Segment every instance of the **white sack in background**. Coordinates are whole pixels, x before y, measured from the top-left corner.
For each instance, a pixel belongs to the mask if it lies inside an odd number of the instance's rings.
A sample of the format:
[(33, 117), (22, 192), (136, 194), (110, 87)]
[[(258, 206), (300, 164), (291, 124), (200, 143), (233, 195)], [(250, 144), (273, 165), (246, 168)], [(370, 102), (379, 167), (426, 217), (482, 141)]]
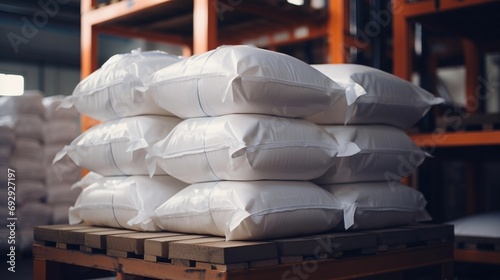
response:
[(19, 114), (28, 114), (37, 115), (41, 117), (44, 115), (45, 109), (42, 103), (43, 95), (40, 91), (32, 90), (26, 90), (23, 95), (17, 96), (6, 96), (0, 97), (0, 115)]
[(155, 176), (151, 178), (144, 176), (120, 176), (118, 177), (103, 177), (83, 190), (77, 200), (74, 206), (70, 208), (69, 215), (70, 224), (77, 224), (83, 222), (98, 226), (105, 226), (144, 231), (157, 231), (158, 229), (153, 223), (150, 218), (155, 208), (165, 202), (175, 194), (187, 185), (169, 176)]
[(114, 55), (97, 70), (80, 82), (74, 90), (72, 96), (66, 98), (61, 106), (67, 108), (74, 105), (79, 112), (95, 119), (103, 121), (114, 119), (122, 117), (146, 114), (167, 115), (172, 115), (158, 106), (152, 98), (150, 94), (144, 91), (148, 88), (144, 81), (154, 72), (181, 60), (178, 56), (171, 55), (160, 51), (132, 51), (131, 53)]
[(16, 137), (15, 134), (14, 130), (9, 126), (5, 125), (0, 122), (0, 145), (4, 146), (10, 146), (14, 145)]
[(344, 96), (344, 89), (339, 85), (309, 65), (295, 58), (284, 54), (261, 49), (249, 46), (223, 46), (209, 52), (193, 56), (156, 72), (148, 80), (149, 87), (148, 92), (154, 96), (159, 106), (181, 118), (217, 116), (235, 113), (251, 113), (272, 115), (288, 117), (304, 117), (325, 110), (329, 104)]
[(13, 114), (9, 115), (0, 116), (0, 126), (3, 125), (7, 126), (13, 129), (17, 137), (22, 137), (31, 138), (39, 140), (42, 140), (42, 130), (43, 122), (42, 118), (38, 115), (30, 114)]
[(80, 133), (80, 127), (78, 123), (74, 120), (67, 120), (63, 119), (61, 120), (54, 120), (48, 121), (43, 124), (43, 128), (42, 132), (44, 144), (65, 143), (69, 143), (77, 137)]
[(431, 93), (407, 81), (393, 75), (371, 67), (351, 64), (323, 64), (312, 66), (346, 88), (345, 99), (334, 103), (325, 111), (307, 118), (311, 121), (322, 124), (389, 124), (405, 129), (409, 128), (419, 121), (432, 106), (443, 102), (443, 99), (434, 97)]
[(75, 120), (79, 117), (79, 113), (74, 107), (70, 108), (65, 108), (59, 107), (63, 101), (66, 96), (60, 95), (55, 96), (44, 97), (42, 101), (45, 108), (45, 112), (44, 117), (47, 120), (66, 119), (71, 120)]
[[(19, 217), (17, 221), (18, 228), (15, 228), (20, 230), (25, 229), (31, 229), (36, 226), (41, 225), (46, 225), (50, 223), (51, 216), (52, 212), (50, 206), (43, 203), (37, 202), (31, 202), (16, 208), (16, 216)], [(33, 236), (30, 237), (33, 238)]]
[(82, 190), (77, 188), (73, 189), (71, 188), (71, 184), (67, 183), (57, 184), (58, 185), (47, 186), (46, 193), (46, 202), (49, 204), (62, 204), (60, 203), (69, 204), (74, 204), (76, 201), (81, 191)]
[(51, 204), (50, 206), (52, 210), (51, 220), (51, 224), (68, 224), (69, 222), (69, 214), (68, 214), (70, 207), (74, 204), (66, 204), (62, 203), (64, 204)]
[(54, 159), (56, 154), (63, 149), (66, 143), (50, 143), (52, 144), (47, 144), (43, 145), (43, 153), (42, 160), (43, 164), (47, 165), (51, 165)]
[(16, 180), (16, 204), (23, 205), (30, 202), (39, 202), (46, 198), (47, 194), (47, 189), (42, 181), (30, 180)]
[(45, 181), (47, 186), (56, 185), (62, 183), (73, 183), (77, 181), (81, 178), (82, 173), (82, 169), (75, 164), (70, 158), (66, 157), (56, 164), (52, 165), (51, 163), (45, 164)]
[(310, 182), (301, 181), (247, 181), (243, 182), (229, 181), (221, 181), (195, 184), (189, 186), (179, 192), (165, 203), (156, 209), (153, 219), (156, 225), (163, 230), (196, 234), (207, 234), (225, 237), (228, 240), (254, 240), (276, 238), (316, 233), (332, 229), (341, 221), (343, 210), (340, 202), (324, 190)]
[(16, 230), (16, 249), (23, 253), (28, 254), (32, 251), (34, 242), (34, 227), (27, 227)]
[(365, 183), (358, 183), (327, 185), (321, 186), (342, 203), (346, 209), (344, 213), (344, 221), (346, 229), (368, 229), (383, 228), (411, 223), (431, 220), (431, 218), (425, 209), (426, 201), (423, 195), (417, 190), (401, 184), (397, 182), (369, 182)]
[(45, 166), (39, 161), (35, 161), (31, 159), (27, 158), (15, 158), (15, 157), (11, 159), (10, 165), (16, 172), (16, 180), (37, 180), (41, 181), (45, 180)]
[(307, 121), (262, 115), (236, 114), (217, 117), (196, 118), (184, 120), (167, 137), (152, 147), (148, 156), (150, 173), (154, 173), (156, 164), (168, 174), (188, 183), (224, 180), (259, 180), (263, 179), (278, 180), (308, 180), (320, 177), (331, 165), (335, 156), (339, 153), (346, 155), (358, 152), (357, 147), (350, 145), (339, 146), (335, 138), (316, 125)]
[(322, 184), (359, 182), (380, 181), (392, 180), (397, 181), (413, 172), (425, 159), (426, 153), (419, 148), (404, 131), (394, 127), (377, 125), (323, 125), (322, 128), (335, 137), (340, 145), (353, 142), (359, 147), (360, 152), (350, 157), (339, 157), (334, 159), (334, 163), (330, 169), (320, 178), (314, 181), (315, 183)]
[(6, 163), (10, 162), (10, 160), (12, 152), (12, 146), (4, 145), (0, 145), (0, 162), (4, 162)]
[(18, 137), (16, 140), (15, 147), (13, 155), (14, 158), (23, 159), (27, 159), (33, 161), (33, 163), (41, 164), (43, 156), (43, 148), (39, 140), (31, 138), (22, 137)]
[[(145, 161), (146, 154), (152, 145), (166, 137), (169, 133), (181, 120), (175, 117), (155, 116), (144, 115), (124, 118), (99, 124), (86, 131), (77, 138), (56, 155), (55, 163), (60, 160), (66, 155), (70, 157), (77, 165), (105, 176), (128, 175), (146, 175), (148, 172)], [(160, 171), (157, 175), (166, 173)]]

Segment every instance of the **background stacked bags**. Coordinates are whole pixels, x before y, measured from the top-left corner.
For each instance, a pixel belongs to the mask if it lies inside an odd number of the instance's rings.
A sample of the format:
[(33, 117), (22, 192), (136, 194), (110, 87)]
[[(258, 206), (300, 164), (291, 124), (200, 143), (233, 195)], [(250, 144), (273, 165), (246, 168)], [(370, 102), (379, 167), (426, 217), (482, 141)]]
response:
[(44, 117), (45, 121), (42, 132), (43, 138), (43, 154), (42, 161), (45, 171), (45, 181), (47, 189), (46, 202), (52, 209), (51, 224), (61, 224), (68, 223), (68, 209), (75, 203), (76, 199), (80, 193), (78, 189), (72, 191), (71, 186), (80, 179), (82, 170), (70, 160), (65, 161), (64, 164), (56, 165), (51, 165), (56, 153), (78, 136), (80, 132), (79, 121), (80, 114), (73, 108), (68, 109), (58, 108), (65, 96), (52, 96), (43, 98), (43, 104), (45, 108), (45, 112)]
[[(18, 219), (16, 230), (19, 237), (18, 244), (21, 251), (31, 251), (33, 239), (33, 228), (38, 225), (42, 225), (54, 223), (68, 223), (68, 206), (74, 204), (79, 192), (69, 190), (69, 186), (79, 180), (82, 171), (71, 162), (63, 166), (64, 170), (55, 170), (51, 163), (55, 154), (59, 149), (77, 136), (79, 132), (78, 118), (79, 116), (76, 110), (56, 110), (58, 103), (63, 97), (44, 97), (40, 91), (26, 91), (22, 96), (0, 97), (0, 157), (2, 170), (7, 174), (7, 167), (15, 170), (15, 179), (14, 184), (16, 215)], [(2, 192), (3, 201), (7, 202), (7, 183), (5, 183)], [(6, 211), (1, 215), (7, 215)], [(7, 237), (1, 240), (7, 241)]]
[[(414, 125), (437, 100), (428, 93), (391, 75), (373, 69), (350, 65), (326, 65), (313, 67), (286, 55), (247, 46), (227, 46), (182, 60), (160, 52), (138, 52), (115, 56), (77, 86), (72, 96), (65, 100), (66, 106), (74, 105), (81, 113), (105, 122), (83, 133), (56, 156), (56, 161), (68, 156), (78, 165), (105, 176), (92, 179), (84, 178), (87, 182), (74, 207), (70, 208), (70, 222), (148, 230), (162, 230), (223, 236), (228, 240), (263, 239), (321, 232), (337, 228), (374, 228), (409, 223), (430, 218), (425, 211), (425, 200), (418, 191), (401, 185), (396, 181), (411, 172), (423, 161), (425, 154), (416, 147), (401, 129)], [(411, 169), (400, 173), (399, 160), (408, 156), (417, 160)], [(329, 67), (340, 67), (331, 73)]]

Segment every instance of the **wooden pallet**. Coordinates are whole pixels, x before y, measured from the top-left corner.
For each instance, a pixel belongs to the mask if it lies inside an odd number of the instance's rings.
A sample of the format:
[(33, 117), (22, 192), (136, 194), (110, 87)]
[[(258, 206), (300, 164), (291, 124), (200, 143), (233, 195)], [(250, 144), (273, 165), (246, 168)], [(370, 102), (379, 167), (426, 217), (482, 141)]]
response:
[(483, 250), (486, 251), (496, 251), (500, 253), (500, 238), (481, 237), (475, 236), (465, 236), (455, 235), (455, 247), (461, 249)]
[(219, 237), (163, 232), (138, 232), (100, 227), (59, 225), (35, 227), (34, 264), (35, 280), (55, 279), (58, 270), (53, 267), (68, 264), (95, 269), (113, 271), (118, 275), (118, 279), (127, 279), (128, 275), (142, 276), (158, 279), (220, 279), (240, 280), (255, 279), (261, 280), (292, 279), (306, 275), (310, 279), (345, 279), (391, 273), (403, 276), (405, 270), (437, 265), (442, 269), (436, 279), (452, 279), (453, 255), (453, 227), (448, 225), (415, 225), (379, 230), (348, 232), (336, 232), (289, 238), (260, 241), (226, 241)]
[(454, 257), (456, 261), (463, 262), (482, 263), (500, 265), (500, 238), (479, 237), (475, 236), (464, 236), (456, 235), (455, 238), (455, 246)]
[(105, 254), (112, 257), (140, 259), (149, 262), (167, 263), (179, 266), (222, 271), (230, 271), (253, 268), (273, 266), (280, 264), (299, 263), (313, 260), (336, 259), (377, 254), (390, 251), (422, 246), (444, 244), (453, 241), (453, 227), (449, 225), (412, 225), (388, 229), (350, 232), (337, 232), (290, 238), (286, 238), (263, 241), (226, 241), (220, 237), (164, 232), (139, 232), (128, 230), (80, 225), (52, 225), (36, 227), (34, 233), (34, 237), (37, 244), (49, 247), (93, 253)]

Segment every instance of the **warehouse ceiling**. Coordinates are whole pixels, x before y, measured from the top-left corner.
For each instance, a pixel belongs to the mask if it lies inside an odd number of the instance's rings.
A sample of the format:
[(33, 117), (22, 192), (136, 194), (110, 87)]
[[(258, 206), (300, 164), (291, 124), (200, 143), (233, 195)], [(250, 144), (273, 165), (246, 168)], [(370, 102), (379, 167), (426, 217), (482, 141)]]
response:
[(79, 63), (80, 49), (80, 0), (2, 0), (0, 3), (0, 35), (2, 38), (0, 41), (0, 60), (4, 62), (14, 61), (23, 63), (48, 64), (78, 67)]

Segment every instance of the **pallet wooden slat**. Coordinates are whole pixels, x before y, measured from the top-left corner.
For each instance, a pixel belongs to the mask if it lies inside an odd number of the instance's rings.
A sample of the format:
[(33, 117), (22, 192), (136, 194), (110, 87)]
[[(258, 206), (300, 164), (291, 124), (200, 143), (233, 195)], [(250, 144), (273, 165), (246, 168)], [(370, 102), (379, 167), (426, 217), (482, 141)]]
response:
[(377, 238), (375, 234), (369, 233), (350, 232), (348, 233), (343, 232), (341, 233), (335, 233), (319, 235), (315, 235), (306, 237), (291, 238), (272, 240), (278, 244), (279, 256), (319, 256), (323, 254), (333, 255), (333, 253), (364, 249), (367, 248), (375, 248), (377, 245)]
[(95, 232), (85, 234), (84, 240), (84, 244), (86, 247), (104, 250), (106, 249), (106, 240), (107, 236), (115, 234), (135, 233), (133, 232), (135, 231), (121, 229), (110, 229), (109, 231), (105, 231)]
[(106, 249), (109, 250), (121, 251), (131, 253), (138, 255), (144, 255), (144, 241), (151, 238), (168, 237), (177, 236), (181, 235), (177, 233), (161, 232), (134, 232), (132, 233), (119, 234), (113, 235), (107, 235), (106, 240), (107, 245)]
[(145, 240), (144, 245), (144, 254), (149, 256), (153, 256), (165, 258), (169, 258), (169, 244), (172, 242), (186, 240), (201, 238), (205, 238), (209, 236), (197, 235), (178, 235), (174, 236), (170, 236), (150, 239)]

